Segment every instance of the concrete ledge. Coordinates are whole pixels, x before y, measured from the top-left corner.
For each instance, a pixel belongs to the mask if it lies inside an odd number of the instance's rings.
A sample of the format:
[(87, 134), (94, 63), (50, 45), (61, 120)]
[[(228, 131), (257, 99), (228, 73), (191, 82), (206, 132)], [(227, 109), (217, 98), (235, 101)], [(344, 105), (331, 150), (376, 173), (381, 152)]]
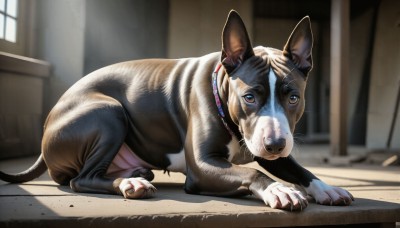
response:
[[(0, 183), (0, 227), (18, 227), (22, 226), (37, 227), (107, 227), (111, 226), (150, 227), (275, 227), (302, 226), (315, 226), (367, 224), (376, 226), (395, 227), (395, 223), (400, 221), (400, 167), (357, 166), (349, 168), (325, 167), (311, 167), (307, 167), (329, 184), (345, 187), (355, 196), (356, 200), (350, 207), (337, 207), (323, 206), (312, 203), (303, 212), (287, 212), (266, 207), (262, 202), (250, 196), (242, 198), (229, 198), (213, 197), (185, 194), (183, 189), (184, 175), (171, 173), (171, 177), (158, 171), (154, 183), (158, 191), (155, 198), (144, 200), (126, 200), (119, 196), (96, 194), (78, 194), (71, 191), (68, 187), (60, 186), (48, 179), (48, 175), (43, 175), (39, 180), (19, 185)], [(35, 159), (25, 159), (0, 162), (0, 170), (12, 172), (19, 171), (28, 166)]]
[(35, 59), (26, 57), (3, 52), (0, 51), (0, 70), (5, 71), (17, 73), (21, 74), (47, 78), (49, 77), (51, 68), (49, 63), (45, 61)]

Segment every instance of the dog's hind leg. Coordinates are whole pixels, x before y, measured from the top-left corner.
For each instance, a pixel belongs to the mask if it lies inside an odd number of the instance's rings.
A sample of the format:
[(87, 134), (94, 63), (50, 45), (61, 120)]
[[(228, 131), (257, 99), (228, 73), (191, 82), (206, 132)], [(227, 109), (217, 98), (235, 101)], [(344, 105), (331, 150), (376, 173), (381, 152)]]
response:
[[(108, 104), (91, 110), (80, 117), (77, 121), (79, 132), (75, 131), (76, 136), (81, 138), (80, 143), (84, 145), (80, 150), (84, 150), (79, 153), (82, 160), (82, 166), (77, 176), (70, 180), (70, 186), (74, 191), (79, 192), (106, 193), (116, 193), (113, 184), (114, 178), (110, 178), (106, 177), (106, 171), (123, 144), (127, 133), (126, 117), (123, 108), (119, 105), (112, 105)], [(92, 122), (94, 119), (96, 123)]]
[[(99, 119), (100, 122), (98, 126), (99, 130), (93, 134), (97, 134), (96, 139), (90, 146), (91, 150), (88, 157), (79, 173), (79, 175), (70, 181), (70, 185), (73, 190), (80, 192), (109, 193), (120, 194), (127, 198), (147, 198), (152, 196), (155, 192), (155, 188), (150, 182), (145, 179), (140, 177), (134, 178), (111, 178), (107, 177), (107, 170), (115, 157), (122, 149), (125, 145), (124, 143), (128, 128), (126, 122), (126, 118), (122, 107), (119, 109), (110, 110), (110, 106), (105, 109), (96, 111), (96, 115)], [(147, 177), (150, 179), (151, 174), (148, 174), (143, 177)], [(113, 116), (110, 119), (110, 111)]]
[[(130, 178), (128, 180), (115, 177), (110, 177), (106, 175), (109, 166), (124, 144), (128, 129), (128, 120), (124, 110), (120, 103), (112, 99), (104, 99), (100, 100), (86, 100), (82, 103), (74, 106), (66, 109), (61, 105), (55, 108), (49, 116), (42, 144), (44, 159), (48, 165), (51, 177), (58, 183), (63, 184), (69, 184), (72, 189), (77, 192), (120, 194), (126, 196), (125, 191), (134, 191), (141, 192), (146, 191), (150, 188), (148, 184), (138, 185), (144, 181)], [(122, 187), (120, 183), (126, 183)]]

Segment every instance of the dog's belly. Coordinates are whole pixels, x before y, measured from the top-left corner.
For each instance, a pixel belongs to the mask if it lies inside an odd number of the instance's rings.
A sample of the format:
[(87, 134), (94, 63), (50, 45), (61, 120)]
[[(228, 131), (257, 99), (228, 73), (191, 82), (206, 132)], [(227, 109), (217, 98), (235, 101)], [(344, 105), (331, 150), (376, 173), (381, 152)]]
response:
[[(114, 158), (108, 169), (107, 168), (106, 176), (111, 177), (122, 177), (126, 178), (131, 177), (131, 174), (136, 171), (143, 168), (152, 170), (157, 169), (155, 170), (160, 170), (161, 168), (152, 165), (144, 161), (135, 154), (129, 147), (129, 146), (124, 143), (121, 147), (118, 153)], [(172, 172), (180, 172), (186, 175), (186, 168), (185, 155), (183, 149), (181, 152), (174, 154), (168, 154), (167, 156), (170, 161), (170, 165), (165, 169)]]
[(148, 169), (160, 169), (156, 167), (149, 164), (141, 159), (124, 143), (121, 147), (117, 155), (115, 156), (106, 173), (106, 176), (111, 177), (123, 177), (127, 178), (132, 176), (130, 175), (135, 171), (139, 169), (145, 168)]
[[(140, 169), (144, 169), (159, 170), (162, 168), (151, 165), (140, 158), (124, 143), (121, 147), (117, 155), (115, 156), (106, 173), (106, 176), (111, 177), (122, 177), (126, 178), (131, 177), (132, 173)], [(172, 172), (178, 172), (186, 174), (186, 162), (184, 149), (178, 153), (172, 153), (166, 155), (170, 161), (170, 165), (165, 169)], [(237, 164), (241, 164), (249, 162), (246, 158), (246, 156), (240, 155), (240, 147), (238, 142), (236, 138), (233, 138), (227, 145), (229, 156), (228, 160)]]

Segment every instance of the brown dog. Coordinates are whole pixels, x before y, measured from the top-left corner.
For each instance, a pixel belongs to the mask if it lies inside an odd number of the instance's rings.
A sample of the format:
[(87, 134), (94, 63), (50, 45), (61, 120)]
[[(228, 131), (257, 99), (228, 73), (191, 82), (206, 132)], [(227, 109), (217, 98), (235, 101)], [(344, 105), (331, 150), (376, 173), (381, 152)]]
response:
[(126, 198), (143, 198), (151, 196), (155, 189), (149, 182), (153, 177), (151, 168), (184, 173), (186, 177), (185, 190), (189, 193), (223, 196), (253, 194), (272, 207), (293, 210), (301, 210), (309, 204), (300, 192), (276, 182), (262, 172), (237, 165), (254, 160), (271, 173), (284, 180), (302, 186), (319, 204), (334, 205), (349, 205), (353, 199), (350, 193), (340, 188), (327, 185), (296, 163), (290, 155), (293, 145), (293, 131), (304, 110), (304, 94), (308, 74), (312, 67), (311, 49), (313, 41), (309, 17), (303, 18), (294, 29), (282, 51), (263, 47), (252, 47), (243, 22), (235, 11), (231, 11), (222, 34), (222, 52), (214, 53), (198, 58), (171, 60), (154, 59), (127, 62), (109, 66), (94, 72), (81, 79), (66, 92), (52, 110), (46, 121), (42, 145), (42, 153), (35, 165), (25, 172), (15, 175), (0, 173), (0, 178), (10, 182), (28, 181), (38, 176), (48, 168), (50, 175), (57, 183), (70, 186), (74, 191), (83, 192), (121, 194)]

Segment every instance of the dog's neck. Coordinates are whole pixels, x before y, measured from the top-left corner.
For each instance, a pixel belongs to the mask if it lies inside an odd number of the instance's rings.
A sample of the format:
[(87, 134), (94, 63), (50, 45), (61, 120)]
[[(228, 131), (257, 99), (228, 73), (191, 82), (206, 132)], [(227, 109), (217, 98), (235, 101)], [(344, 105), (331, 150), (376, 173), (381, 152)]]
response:
[(218, 114), (220, 117), (222, 122), (229, 133), (233, 136), (235, 136), (239, 141), (242, 137), (238, 125), (234, 123), (229, 114), (228, 103), (228, 97), (224, 94), (228, 94), (229, 87), (229, 83), (228, 76), (224, 68), (221, 63), (218, 63), (214, 70), (212, 74), (212, 87), (216, 105), (218, 110)]

